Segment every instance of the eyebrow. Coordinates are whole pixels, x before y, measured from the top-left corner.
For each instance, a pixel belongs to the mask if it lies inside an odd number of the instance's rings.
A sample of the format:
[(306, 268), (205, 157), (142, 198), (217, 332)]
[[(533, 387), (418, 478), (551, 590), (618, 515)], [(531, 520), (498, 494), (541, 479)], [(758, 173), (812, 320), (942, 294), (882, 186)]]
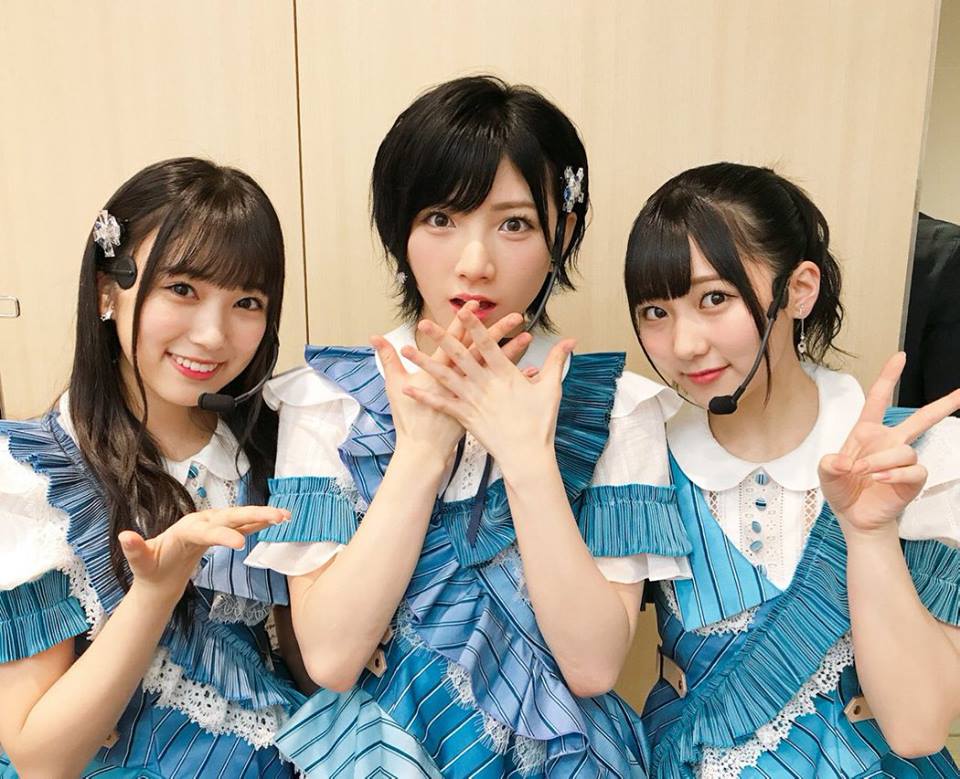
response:
[(720, 276), (716, 274), (712, 275), (708, 275), (691, 278), (690, 283), (691, 286), (695, 286), (703, 283), (722, 280)]
[(516, 209), (525, 208), (533, 210), (537, 210), (535, 204), (529, 200), (519, 200), (517, 201), (504, 201), (496, 203), (492, 207), (493, 210), (498, 211), (512, 210)]

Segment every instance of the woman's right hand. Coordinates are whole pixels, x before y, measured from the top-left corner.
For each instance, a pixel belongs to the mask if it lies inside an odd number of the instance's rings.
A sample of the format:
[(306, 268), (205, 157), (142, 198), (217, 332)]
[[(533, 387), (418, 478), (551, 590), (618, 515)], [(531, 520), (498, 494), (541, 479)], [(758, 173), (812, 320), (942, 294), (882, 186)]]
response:
[[(408, 387), (442, 393), (448, 392), (425, 371), (407, 372), (394, 348), (382, 335), (370, 339), (383, 365), (387, 393), (397, 437), (397, 451), (410, 450), (419, 456), (439, 455), (445, 463), (465, 431), (457, 420), (416, 401), (404, 391)], [(509, 314), (490, 326), (489, 332), (494, 341), (499, 341), (523, 323), (521, 314)], [(472, 341), (459, 317), (453, 317), (445, 332), (476, 353)], [(521, 334), (513, 339), (505, 350), (515, 363), (519, 359), (531, 339), (528, 334)], [(430, 357), (446, 366), (452, 366), (450, 359), (439, 346)], [(475, 310), (479, 305), (471, 300), (465, 307)]]
[(245, 506), (220, 509), (210, 509), (187, 514), (159, 535), (147, 540), (134, 531), (124, 531), (117, 537), (134, 577), (134, 582), (163, 590), (173, 598), (178, 599), (195, 571), (202, 557), (209, 547), (219, 545), (241, 550), (245, 544), (245, 536), (289, 519), (290, 511), (264, 506)]

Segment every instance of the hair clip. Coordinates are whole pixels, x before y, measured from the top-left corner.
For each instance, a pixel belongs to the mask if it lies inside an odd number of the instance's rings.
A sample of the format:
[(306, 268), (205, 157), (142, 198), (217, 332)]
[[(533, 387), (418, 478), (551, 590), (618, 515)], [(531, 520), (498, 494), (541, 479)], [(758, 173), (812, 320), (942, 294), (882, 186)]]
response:
[(99, 214), (95, 222), (93, 232), (93, 239), (102, 249), (105, 256), (111, 258), (115, 256), (114, 248), (120, 246), (121, 242), (121, 229), (117, 219), (104, 208)]
[(584, 194), (583, 187), (584, 171), (582, 167), (578, 168), (576, 174), (574, 174), (572, 167), (567, 166), (564, 171), (563, 210), (567, 213), (572, 213), (575, 203), (584, 203)]

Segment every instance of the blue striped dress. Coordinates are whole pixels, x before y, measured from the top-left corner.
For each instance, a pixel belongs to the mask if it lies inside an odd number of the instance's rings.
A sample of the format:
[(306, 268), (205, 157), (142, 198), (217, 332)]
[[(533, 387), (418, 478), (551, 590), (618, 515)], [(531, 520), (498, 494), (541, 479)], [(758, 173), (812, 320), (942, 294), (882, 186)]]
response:
[[(781, 591), (733, 545), (710, 511), (701, 489), (690, 481), (674, 460), (671, 464), (680, 512), (693, 549), (689, 557), (693, 579), (660, 584), (655, 593), (662, 655), (685, 675), (685, 689), (680, 689), (673, 674), (664, 674), (649, 695), (642, 718), (652, 746), (651, 775), (673, 779), (698, 776), (785, 777), (792, 779), (840, 779), (848, 777), (960, 777), (960, 772), (946, 751), (910, 761), (892, 752), (874, 719), (849, 718), (844, 710), (861, 693), (853, 660), (846, 586), (846, 548), (839, 524), (826, 504), (811, 530), (800, 562), (788, 587)], [(936, 618), (948, 624), (960, 625), (960, 550), (934, 541), (906, 541), (904, 553), (922, 601)], [(708, 628), (755, 608), (747, 629), (721, 631)], [(888, 420), (902, 420), (904, 411), (891, 410)], [(738, 760), (730, 762), (734, 749), (739, 752)]]
[[(273, 658), (263, 616), (271, 605), (288, 602), (284, 577), (243, 566), (244, 553), (220, 548), (207, 553), (194, 580), (197, 596), (186, 627), (169, 625), (162, 636), (153, 664), (117, 723), (115, 743), (101, 748), (81, 777), (131, 777), (191, 779), (214, 777), (281, 779), (294, 776), (293, 768), (281, 758), (272, 741), (278, 726), (305, 700), (285, 678), (273, 671)], [(42, 524), (61, 516), (64, 528), (53, 531), (54, 539), (66, 552), (48, 572), (0, 591), (0, 664), (31, 657), (63, 641), (75, 639), (78, 652), (83, 652), (88, 632), (95, 632), (124, 596), (111, 567), (108, 548), (109, 519), (102, 493), (56, 411), (36, 422), (0, 422), (1, 457), (0, 472), (25, 465), (48, 483), (34, 517), (22, 495), (0, 493), (0, 529), (7, 544), (33, 531), (49, 542), (51, 529)], [(17, 548), (0, 546), (0, 563), (13, 567)], [(0, 753), (0, 778), (18, 776), (8, 758)], [(216, 616), (226, 602), (234, 604), (235, 620)], [(241, 619), (243, 609), (261, 612), (259, 617)]]
[[(571, 694), (541, 633), (525, 590), (510, 510), (502, 480), (497, 479), (485, 493), (479, 532), (472, 540), (467, 531), (474, 499), (436, 501), (418, 563), (383, 647), (385, 662), (381, 675), (365, 670), (354, 688), (342, 694), (320, 689), (286, 725), (277, 739), (279, 749), (310, 777), (563, 777), (645, 777), (647, 769), (647, 744), (638, 716), (614, 693), (586, 699)], [(600, 558), (643, 554), (680, 557), (688, 550), (670, 487), (639, 484), (593, 485), (590, 477), (607, 442), (611, 409), (624, 360), (622, 353), (574, 356), (564, 382), (556, 435), (556, 453), (566, 491), (587, 547)], [(355, 399), (360, 408), (344, 441), (333, 442), (359, 496), (369, 505), (394, 452), (395, 433), (382, 379), (370, 349), (308, 348), (308, 364)], [(345, 496), (349, 489), (332, 477), (291, 476), (271, 482), (271, 504), (291, 509), (292, 521), (259, 534), (263, 545), (349, 541), (360, 520), (356, 504)]]

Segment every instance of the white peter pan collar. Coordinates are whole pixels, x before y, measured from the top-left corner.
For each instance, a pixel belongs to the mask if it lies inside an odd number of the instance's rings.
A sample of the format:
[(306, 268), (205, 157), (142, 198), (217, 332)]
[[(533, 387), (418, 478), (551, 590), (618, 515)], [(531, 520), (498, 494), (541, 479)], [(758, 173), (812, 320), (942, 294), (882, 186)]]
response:
[[(523, 369), (529, 367), (541, 368), (551, 349), (557, 342), (559, 338), (541, 333), (535, 333), (532, 341), (523, 356), (518, 363), (518, 368)], [(408, 345), (416, 347), (415, 334), (415, 325), (406, 322), (383, 336), (394, 347), (399, 355), (402, 347)], [(409, 372), (419, 371), (418, 367), (413, 363), (400, 355), (403, 366)], [(376, 364), (379, 371), (383, 376), (383, 367), (378, 354), (376, 356)], [(570, 359), (568, 355), (564, 368), (564, 377), (569, 369)]]
[[(181, 484), (186, 484), (190, 464), (200, 465), (223, 481), (234, 481), (242, 477), (249, 468), (249, 461), (242, 451), (238, 460), (234, 459), (238, 449), (238, 443), (233, 433), (222, 418), (218, 418), (217, 427), (207, 444), (197, 453), (182, 461), (175, 461), (163, 458), (164, 469)], [(59, 423), (76, 443), (76, 434), (69, 410), (68, 392), (61, 396), (58, 406), (58, 410), (60, 414)]]
[(839, 450), (856, 421), (864, 405), (864, 394), (858, 382), (851, 376), (810, 364), (804, 364), (803, 368), (816, 382), (819, 399), (818, 417), (811, 431), (796, 449), (772, 461), (760, 463), (743, 460), (730, 453), (717, 442), (710, 429), (706, 410), (687, 402), (667, 424), (667, 439), (669, 448), (681, 469), (699, 487), (711, 491), (723, 491), (736, 486), (760, 467), (777, 483), (786, 489), (800, 491), (814, 489), (819, 485), (818, 464), (822, 456)]

